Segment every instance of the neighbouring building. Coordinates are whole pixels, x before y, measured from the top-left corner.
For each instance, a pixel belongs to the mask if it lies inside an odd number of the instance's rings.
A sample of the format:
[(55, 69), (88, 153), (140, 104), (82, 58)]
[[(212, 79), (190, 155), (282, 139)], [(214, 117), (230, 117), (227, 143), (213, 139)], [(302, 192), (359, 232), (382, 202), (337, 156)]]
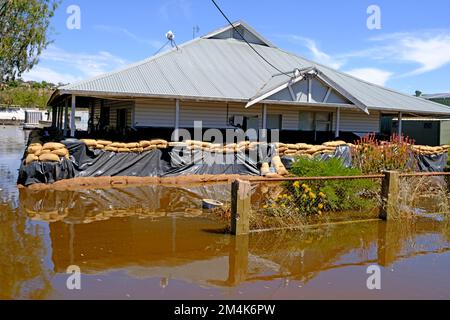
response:
[[(48, 102), (53, 111), (53, 126), (65, 131), (68, 135), (75, 136), (74, 114), (77, 108), (90, 108), (90, 133), (95, 134), (129, 129), (135, 132), (153, 132), (160, 137), (164, 133), (168, 134), (177, 128), (194, 128), (194, 121), (202, 121), (204, 128), (226, 129), (231, 128), (280, 129), (282, 140), (292, 139), (298, 141), (327, 139), (349, 135), (359, 136), (369, 133), (381, 133), (381, 117), (388, 116), (401, 118), (415, 116), (450, 117), (450, 107), (420, 98), (411, 96), (364, 81), (288, 52), (275, 46), (244, 22), (240, 21), (183, 44), (177, 47), (117, 71), (58, 88)], [(255, 53), (255, 48), (264, 58), (282, 72), (278, 72)], [(400, 120), (399, 133), (403, 129)]]
[(450, 106), (450, 93), (446, 93), (442, 94), (427, 94), (420, 96), (428, 100), (445, 105)]
[[(404, 135), (414, 140), (416, 144), (433, 146), (448, 145), (450, 144), (450, 118), (426, 118), (415, 117), (411, 118), (402, 118), (402, 129)], [(391, 122), (390, 132), (392, 133), (397, 132), (399, 123), (398, 118), (394, 118)]]

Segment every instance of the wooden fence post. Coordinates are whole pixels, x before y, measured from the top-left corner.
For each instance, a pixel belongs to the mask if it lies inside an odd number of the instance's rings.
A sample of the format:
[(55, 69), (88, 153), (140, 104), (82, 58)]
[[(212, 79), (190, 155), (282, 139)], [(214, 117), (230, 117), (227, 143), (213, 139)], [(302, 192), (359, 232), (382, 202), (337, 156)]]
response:
[(231, 196), (231, 233), (236, 236), (248, 234), (250, 229), (249, 222), (251, 207), (251, 186), (250, 182), (246, 181), (237, 180), (232, 183)]
[(396, 209), (399, 193), (399, 172), (393, 171), (387, 171), (382, 173), (386, 176), (383, 178), (382, 185), (381, 195), (382, 201), (382, 206), (380, 216), (381, 220), (388, 220), (396, 214)]

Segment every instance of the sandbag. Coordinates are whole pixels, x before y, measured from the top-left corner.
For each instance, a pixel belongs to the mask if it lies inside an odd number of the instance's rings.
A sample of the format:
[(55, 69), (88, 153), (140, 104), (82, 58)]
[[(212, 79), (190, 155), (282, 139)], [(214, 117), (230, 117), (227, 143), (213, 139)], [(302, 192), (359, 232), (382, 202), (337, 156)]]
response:
[(102, 140), (98, 140), (97, 142), (97, 146), (100, 145), (102, 145), (106, 147), (107, 146), (111, 145), (113, 143), (112, 141)]
[(269, 163), (265, 162), (267, 163), (263, 163), (261, 167), (261, 176), (267, 176), (270, 172), (270, 167)]
[(40, 143), (32, 143), (28, 146), (31, 147), (38, 147), (42, 148), (42, 144)]
[(47, 153), (49, 154), (44, 154), (40, 156), (39, 157), (39, 161), (44, 162), (58, 162), (60, 161), (60, 157), (58, 155), (51, 153)]
[(304, 143), (299, 143), (297, 144), (296, 145), (298, 150), (307, 150), (313, 147), (312, 145)]
[(60, 156), (58, 157), (66, 157), (69, 153), (69, 151), (65, 148), (62, 149), (54, 150), (50, 153)]
[(53, 150), (46, 149), (42, 149), (34, 154), (39, 157), (42, 155), (47, 154), (53, 153), (52, 152)]
[(140, 141), (139, 144), (140, 147), (146, 148), (152, 145), (151, 141), (147, 141), (143, 140), (144, 141)]
[(60, 149), (65, 148), (65, 145), (61, 143), (47, 143), (43, 145), (43, 149), (51, 150), (51, 151)]
[(140, 146), (140, 144), (138, 143), (127, 143), (126, 146), (126, 148), (130, 149), (139, 148)]
[(272, 163), (276, 170), (279, 175), (284, 176), (289, 174), (289, 173), (285, 167), (280, 157), (278, 156), (276, 156), (272, 158)]
[(287, 144), (286, 147), (291, 150), (299, 150), (299, 146), (295, 144)]
[(155, 139), (150, 141), (151, 143), (151, 145), (168, 145), (168, 141), (166, 140), (159, 139)]
[(27, 153), (30, 154), (36, 154), (42, 150), (42, 146), (40, 144), (35, 146), (31, 146), (27, 149)]
[(144, 148), (140, 147), (136, 148), (131, 148), (130, 151), (136, 153), (142, 153), (144, 150)]
[(344, 141), (330, 141), (332, 142), (327, 142), (323, 144), (324, 146), (329, 147), (337, 147), (348, 144)]
[(39, 156), (38, 158), (37, 156), (33, 154), (29, 154), (26, 158), (25, 160), (25, 164), (28, 165), (35, 161), (38, 161), (39, 160)]
[(95, 147), (97, 145), (97, 141), (92, 139), (82, 139), (81, 141), (87, 145), (89, 147)]
[(126, 144), (125, 143), (115, 142), (111, 144), (110, 147), (119, 148), (126, 148)]
[(111, 146), (106, 146), (104, 150), (106, 151), (113, 152), (117, 152), (118, 150), (119, 149)]

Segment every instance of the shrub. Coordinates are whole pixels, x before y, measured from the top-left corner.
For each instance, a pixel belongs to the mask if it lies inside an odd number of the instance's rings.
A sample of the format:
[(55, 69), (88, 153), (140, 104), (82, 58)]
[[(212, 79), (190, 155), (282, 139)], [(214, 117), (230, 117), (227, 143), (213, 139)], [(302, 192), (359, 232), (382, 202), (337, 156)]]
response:
[(404, 172), (413, 171), (417, 166), (417, 160), (412, 149), (414, 141), (406, 137), (395, 135), (391, 136), (390, 140), (386, 142), (379, 141), (373, 134), (362, 138), (358, 141), (352, 151), (353, 161), (354, 165), (360, 169), (364, 173), (378, 173), (387, 170), (395, 170)]
[[(374, 203), (374, 199), (373, 195), (379, 185), (371, 179), (352, 179), (350, 180), (327, 180), (313, 181), (309, 183), (309, 188), (317, 192), (324, 194), (326, 200), (324, 206), (324, 211), (362, 210), (371, 207)], [(342, 176), (355, 176), (363, 174), (361, 170), (354, 168), (348, 168), (344, 166), (342, 160), (335, 158), (325, 161), (313, 159), (298, 158), (294, 163), (291, 169), (291, 173), (300, 177), (319, 177)]]

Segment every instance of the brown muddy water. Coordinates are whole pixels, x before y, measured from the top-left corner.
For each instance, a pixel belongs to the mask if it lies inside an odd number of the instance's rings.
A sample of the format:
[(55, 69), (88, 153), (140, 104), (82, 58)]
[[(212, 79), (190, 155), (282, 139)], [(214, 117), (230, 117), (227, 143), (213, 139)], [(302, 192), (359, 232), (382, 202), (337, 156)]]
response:
[[(414, 223), (367, 222), (316, 228), (305, 231), (262, 233), (236, 239), (217, 232), (225, 226), (201, 211), (201, 200), (205, 198), (224, 200), (229, 199), (229, 187), (225, 185), (200, 185), (177, 188), (161, 186), (136, 187), (123, 189), (75, 191), (71, 192), (18, 190), (16, 186), (17, 172), (26, 137), (23, 131), (13, 126), (0, 129), (0, 299), (345, 299), (349, 298), (364, 299), (450, 299), (450, 234), (448, 222), (424, 219)], [(81, 290), (71, 291), (66, 288), (67, 268), (75, 264), (81, 268)], [(367, 268), (372, 265), (381, 265), (381, 290), (367, 290)]]

